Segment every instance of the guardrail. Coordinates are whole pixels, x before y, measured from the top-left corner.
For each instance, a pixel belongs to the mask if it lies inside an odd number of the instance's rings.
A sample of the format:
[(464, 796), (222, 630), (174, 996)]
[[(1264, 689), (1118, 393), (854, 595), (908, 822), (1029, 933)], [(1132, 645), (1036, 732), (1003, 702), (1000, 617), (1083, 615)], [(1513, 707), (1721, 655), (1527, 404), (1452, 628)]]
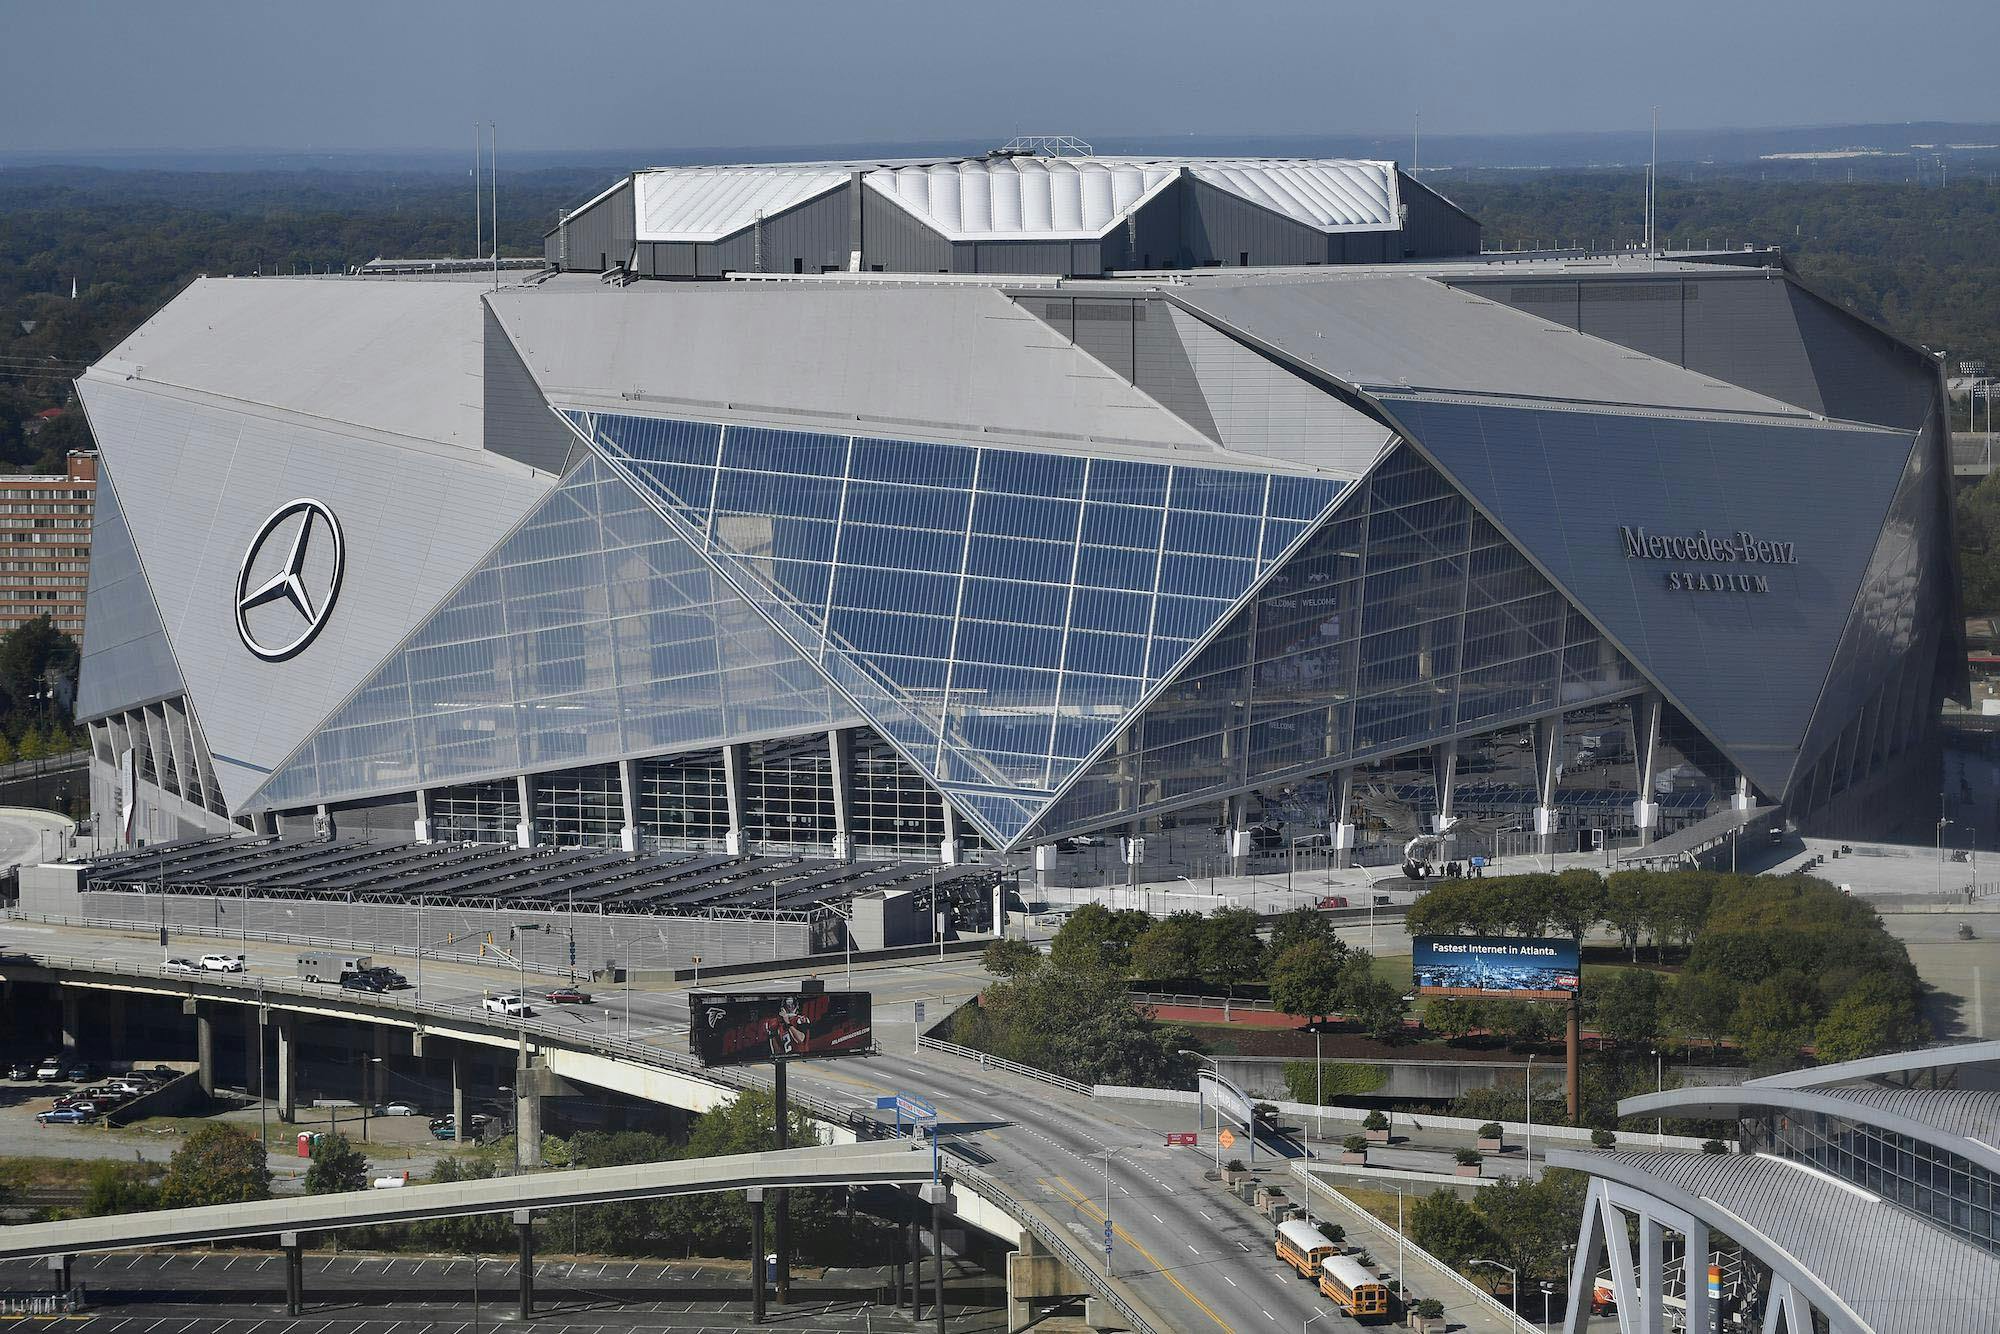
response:
[(918, 1042), (919, 1049), (939, 1052), (978, 1062), (983, 1066), (1030, 1079), (1085, 1097), (1093, 1096), (1092, 1086), (964, 1046), (920, 1036)]
[(1271, 1000), (1250, 998), (1225, 1000), (1211, 995), (1196, 993), (1154, 993), (1137, 991), (1129, 993), (1133, 1000), (1154, 1006), (1172, 1005), (1190, 1008), (1276, 1012), (1276, 1005)]
[[(486, 1011), (380, 994), (361, 995), (296, 980), (237, 974), (169, 975), (142, 968), (108, 965), (104, 960), (18, 951), (17, 955), (46, 967), (139, 977), (168, 984), (202, 985), (249, 993), (261, 1004), (269, 994), (323, 1001), (337, 999), (362, 1011), (381, 1011), (471, 1024), (498, 1036), (524, 1034), (552, 1045), (586, 1048), (595, 1053), (668, 1070), (729, 1089), (769, 1091), (771, 1081), (744, 1071), (703, 1067), (696, 1057), (609, 1036), (590, 1036), (535, 1019), (498, 1020), (486, 1017)], [(1118, 1292), (1109, 1276), (1093, 1270), (1060, 1233), (953, 1146), (940, 1144), (940, 1154), (951, 1161), (950, 1174), (974, 1187), (1021, 1223), (1129, 1322), (1135, 1334), (1159, 1334)], [(788, 1100), (822, 1123), (846, 1128), (859, 1139), (893, 1139), (897, 1128), (854, 1110), (843, 1108), (816, 1097), (788, 1090)], [(921, 1038), (923, 1047), (971, 1059), (1089, 1097), (1089, 1086), (953, 1044)]]
[[(330, 937), (174, 923), (169, 930), (175, 935), (259, 943), (272, 943), (357, 953), (364, 952), (368, 947), (347, 937)], [(426, 947), (422, 954), (426, 959), (457, 963), (486, 963), (516, 971), (563, 977), (569, 976), (569, 968), (551, 963), (526, 962), (524, 968), (514, 960), (476, 952)], [(120, 932), (125, 934), (148, 933), (153, 927), (125, 919), (86, 917), (9, 911), (4, 914), (6, 919)], [(382, 950), (402, 958), (402, 945), (381, 945)]]

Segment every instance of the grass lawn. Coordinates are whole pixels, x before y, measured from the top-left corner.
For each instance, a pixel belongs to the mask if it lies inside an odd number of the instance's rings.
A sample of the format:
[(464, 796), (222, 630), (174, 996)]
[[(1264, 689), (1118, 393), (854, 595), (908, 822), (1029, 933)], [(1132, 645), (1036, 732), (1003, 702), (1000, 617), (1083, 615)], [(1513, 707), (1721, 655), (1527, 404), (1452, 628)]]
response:
[[(85, 1184), (92, 1170), (104, 1162), (114, 1160), (24, 1156), (20, 1157), (0, 1157), (0, 1188), (11, 1190), (56, 1189), (79, 1187)], [(132, 1163), (120, 1163), (136, 1175), (144, 1175), (153, 1168)]]
[[(1358, 1205), (1393, 1231), (1396, 1227), (1398, 1215), (1398, 1197), (1394, 1192), (1361, 1187), (1341, 1186), (1333, 1188)], [(1407, 1191), (1403, 1200), (1405, 1227), (1408, 1221), (1407, 1211), (1412, 1200)]]

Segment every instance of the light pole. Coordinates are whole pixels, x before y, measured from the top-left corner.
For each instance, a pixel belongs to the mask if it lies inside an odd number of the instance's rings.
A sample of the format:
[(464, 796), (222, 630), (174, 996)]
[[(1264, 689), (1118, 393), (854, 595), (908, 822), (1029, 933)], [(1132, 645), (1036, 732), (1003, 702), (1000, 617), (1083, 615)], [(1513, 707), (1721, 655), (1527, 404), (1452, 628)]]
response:
[(1303, 1320), (1301, 1326), (1302, 1334), (1304, 1334), (1307, 1327), (1331, 1313), (1329, 1309), (1318, 1309), (1314, 1315)]
[[(1220, 1076), (1219, 1062), (1204, 1053), (1179, 1048), (1177, 1054), (1194, 1058), (1214, 1065), (1216, 1078), (1219, 1086)], [(1218, 1172), (1221, 1167), (1221, 1114), (1219, 1099), (1216, 1108), (1215, 1165)], [(1202, 1127), (1202, 1119), (1199, 1077), (1197, 1083), (1198, 1102), (1197, 1125), (1197, 1137)]]
[(1375, 1181), (1374, 1186), (1379, 1189), (1385, 1187), (1393, 1190), (1397, 1198), (1397, 1235), (1398, 1239), (1397, 1276), (1399, 1290), (1407, 1294), (1405, 1270), (1404, 1266), (1405, 1260), (1403, 1218), (1404, 1189), (1401, 1183), (1395, 1182)]
[(1518, 1329), (1521, 1324), (1518, 1308), (1518, 1272), (1515, 1267), (1487, 1259), (1473, 1259), (1469, 1263), (1474, 1266), (1485, 1265), (1508, 1272), (1510, 1276), (1510, 1290), (1513, 1324)]
[(1110, 1170), (1112, 1159), (1120, 1150), (1106, 1146), (1099, 1154), (1091, 1156), (1101, 1156), (1104, 1161), (1103, 1194), (1103, 1211), (1106, 1229), (1106, 1268), (1107, 1276), (1115, 1277), (1112, 1267), (1110, 1238), (1112, 1231), (1112, 1222), (1110, 1206), (1110, 1187), (1111, 1181)]
[(1941, 900), (1942, 894), (1942, 858), (1941, 843), (1943, 829), (1954, 822), (1941, 816), (1937, 822), (1936, 827), (1935, 847), (1936, 851), (1936, 894)]
[(1524, 1164), (1527, 1180), (1533, 1181), (1532, 1156), (1533, 1110), (1532, 1106), (1533, 1090), (1533, 1063), (1536, 1055), (1530, 1052), (1527, 1058), (1527, 1071), (1525, 1109), (1526, 1113), (1526, 1130), (1524, 1150)]
[[(1656, 1057), (1656, 1094), (1663, 1094), (1663, 1054), (1657, 1049), (1653, 1049), (1651, 1053)], [(1656, 1139), (1663, 1139), (1663, 1115), (1656, 1119)]]
[(1553, 1286), (1544, 1280), (1539, 1285), (1541, 1293), (1544, 1298), (1544, 1319), (1541, 1323), (1545, 1327), (1551, 1323), (1551, 1309)]

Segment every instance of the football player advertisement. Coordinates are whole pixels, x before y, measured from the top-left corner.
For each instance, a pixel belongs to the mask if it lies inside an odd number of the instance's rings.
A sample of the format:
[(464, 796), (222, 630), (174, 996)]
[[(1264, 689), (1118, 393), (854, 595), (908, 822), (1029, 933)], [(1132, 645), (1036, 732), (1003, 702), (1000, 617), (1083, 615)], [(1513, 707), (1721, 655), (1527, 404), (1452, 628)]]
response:
[(818, 992), (796, 993), (695, 993), (690, 996), (691, 1049), (706, 1067), (808, 1058), (867, 1054), (872, 1044), (870, 992)]

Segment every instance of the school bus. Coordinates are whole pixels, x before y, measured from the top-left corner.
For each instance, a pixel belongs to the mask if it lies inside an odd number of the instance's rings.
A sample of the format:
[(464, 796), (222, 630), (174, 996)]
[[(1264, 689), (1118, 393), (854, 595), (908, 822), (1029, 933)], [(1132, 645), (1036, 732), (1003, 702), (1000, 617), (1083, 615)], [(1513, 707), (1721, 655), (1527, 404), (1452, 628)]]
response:
[(1319, 1291), (1354, 1318), (1387, 1317), (1390, 1313), (1388, 1288), (1372, 1272), (1350, 1257), (1330, 1254), (1320, 1265)]
[(1317, 1279), (1322, 1260), (1336, 1252), (1334, 1244), (1315, 1228), (1304, 1221), (1293, 1219), (1280, 1224), (1275, 1242), (1276, 1256), (1290, 1265), (1307, 1279)]

